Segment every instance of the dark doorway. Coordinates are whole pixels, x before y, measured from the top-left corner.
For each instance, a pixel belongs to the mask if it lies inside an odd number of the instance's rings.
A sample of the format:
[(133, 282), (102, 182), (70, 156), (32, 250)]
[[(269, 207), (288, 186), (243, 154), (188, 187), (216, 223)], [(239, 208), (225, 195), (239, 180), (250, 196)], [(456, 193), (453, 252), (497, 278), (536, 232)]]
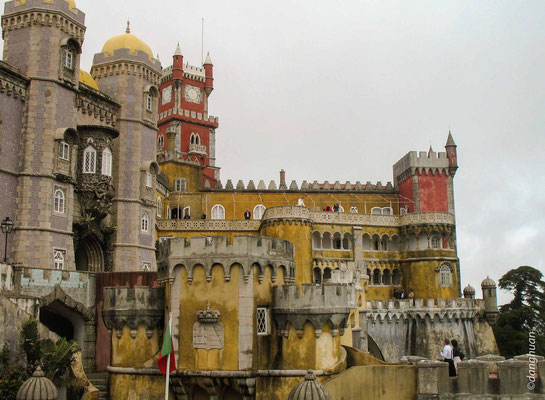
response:
[(64, 337), (68, 340), (74, 340), (74, 328), (71, 322), (66, 318), (60, 315), (55, 312), (50, 310), (46, 306), (40, 310), (40, 314), (39, 318), (41, 323), (43, 324), (50, 330), (62, 337)]

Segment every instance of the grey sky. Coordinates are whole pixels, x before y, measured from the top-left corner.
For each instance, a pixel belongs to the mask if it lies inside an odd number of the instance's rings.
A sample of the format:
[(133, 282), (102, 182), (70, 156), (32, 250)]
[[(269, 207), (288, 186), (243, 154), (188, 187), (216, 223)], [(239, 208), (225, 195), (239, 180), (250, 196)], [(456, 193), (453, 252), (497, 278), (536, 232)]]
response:
[[(201, 61), (201, 17), (205, 17), (205, 53), (209, 49), (215, 69), (215, 88), (210, 101), (210, 113), (220, 117), (217, 147), (217, 164), (222, 167), (222, 179), (278, 179), (279, 169), (285, 168), (288, 180), (392, 181), (392, 165), (409, 150), (427, 150), (431, 142), (435, 151), (444, 151), (449, 125), (458, 146), (459, 168), (455, 181), (459, 255), (461, 260), (463, 286), (470, 282), (480, 295), (480, 282), (489, 274), (496, 282), (508, 269), (528, 264), (544, 271), (545, 169), (541, 154), (545, 146), (544, 135), (539, 133), (545, 126), (545, 1), (274, 1), (137, 1), (76, 0), (78, 7), (87, 14), (87, 29), (82, 66), (89, 71), (93, 54), (100, 51), (104, 42), (110, 37), (124, 32), (126, 20), (130, 17), (132, 32), (147, 42), (167, 67), (179, 40), (186, 61), (197, 66)], [(500, 302), (509, 297), (501, 293)]]

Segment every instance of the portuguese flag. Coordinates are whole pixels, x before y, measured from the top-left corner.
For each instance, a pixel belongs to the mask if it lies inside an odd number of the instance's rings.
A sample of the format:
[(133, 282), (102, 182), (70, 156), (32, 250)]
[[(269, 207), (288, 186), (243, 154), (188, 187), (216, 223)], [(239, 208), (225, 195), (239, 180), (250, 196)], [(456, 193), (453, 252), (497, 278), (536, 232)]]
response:
[(176, 368), (175, 356), (171, 334), (171, 328), (172, 316), (170, 316), (169, 321), (167, 327), (165, 331), (163, 343), (158, 362), (159, 369), (163, 375), (167, 375), (167, 369), (169, 374), (177, 369)]

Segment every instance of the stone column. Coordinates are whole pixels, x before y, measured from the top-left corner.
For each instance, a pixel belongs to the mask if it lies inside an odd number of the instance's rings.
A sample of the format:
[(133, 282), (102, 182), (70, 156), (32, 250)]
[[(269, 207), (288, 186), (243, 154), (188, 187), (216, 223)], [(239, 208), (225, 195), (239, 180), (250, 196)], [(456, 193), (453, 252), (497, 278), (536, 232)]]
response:
[(473, 360), (458, 363), (458, 387), (459, 393), (484, 394), (488, 392), (488, 378), (489, 380), (488, 364), (484, 362)]
[(449, 393), (449, 376), (448, 365), (446, 362), (429, 360), (430, 361), (423, 361), (417, 364), (417, 394), (419, 400), (424, 400), (439, 399), (439, 394)]

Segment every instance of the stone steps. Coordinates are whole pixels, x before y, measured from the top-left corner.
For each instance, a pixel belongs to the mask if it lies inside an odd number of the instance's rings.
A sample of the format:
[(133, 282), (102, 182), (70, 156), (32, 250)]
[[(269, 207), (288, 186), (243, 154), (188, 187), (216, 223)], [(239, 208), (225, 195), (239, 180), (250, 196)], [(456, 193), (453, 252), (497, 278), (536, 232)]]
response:
[(104, 372), (99, 373), (90, 373), (86, 375), (90, 381), (99, 391), (99, 400), (108, 400), (108, 373)]

